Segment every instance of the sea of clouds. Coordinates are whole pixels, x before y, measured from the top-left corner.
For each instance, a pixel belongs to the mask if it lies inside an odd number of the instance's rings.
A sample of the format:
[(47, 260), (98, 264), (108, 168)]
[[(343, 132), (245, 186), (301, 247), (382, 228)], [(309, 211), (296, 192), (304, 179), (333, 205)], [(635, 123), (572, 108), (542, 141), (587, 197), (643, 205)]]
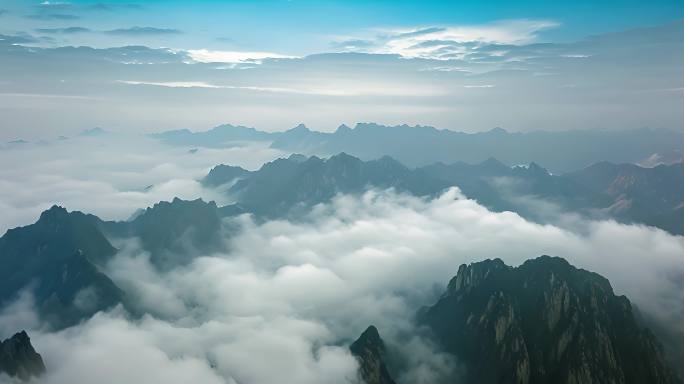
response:
[[(163, 272), (153, 267), (135, 239), (111, 239), (120, 251), (107, 266), (107, 274), (132, 298), (135, 309), (148, 314), (136, 318), (120, 307), (99, 314), (77, 326), (58, 332), (50, 331), (40, 322), (27, 292), (0, 314), (0, 338), (25, 328), (47, 364), (48, 373), (39, 381), (47, 383), (246, 383), (358, 383), (356, 360), (349, 354), (348, 345), (371, 324), (375, 324), (392, 351), (390, 365), (398, 368), (393, 373), (399, 383), (427, 383), (452, 382), (460, 373), (459, 363), (430, 342), (413, 321), (415, 313), (423, 306), (433, 304), (461, 264), (499, 257), (512, 266), (543, 254), (562, 256), (575, 266), (599, 273), (610, 280), (617, 294), (627, 295), (643, 312), (676, 335), (684, 335), (684, 238), (650, 227), (573, 218), (572, 225), (533, 223), (512, 212), (491, 212), (454, 188), (431, 200), (385, 191), (372, 190), (360, 196), (338, 196), (331, 203), (319, 205), (295, 222), (284, 220), (257, 221), (248, 215), (231, 218), (224, 253), (198, 255), (190, 264)], [(54, 143), (59, 152), (28, 148), (10, 154), (0, 150), (0, 156), (16, 160), (17, 167), (3, 168), (0, 181), (13, 189), (1, 188), (3, 210), (11, 214), (2, 220), (3, 227), (31, 224), (42, 209), (54, 203), (100, 215), (105, 219), (124, 218), (138, 208), (175, 197), (225, 199), (219, 191), (203, 189), (196, 181), (215, 163), (239, 164), (254, 169), (262, 162), (281, 155), (267, 148), (247, 146), (188, 154), (186, 149), (147, 143), (143, 152), (132, 144), (121, 154), (98, 139), (76, 156), (73, 144)], [(684, 349), (677, 338), (668, 341), (670, 348)], [(149, 191), (132, 191), (149, 184), (155, 185)]]

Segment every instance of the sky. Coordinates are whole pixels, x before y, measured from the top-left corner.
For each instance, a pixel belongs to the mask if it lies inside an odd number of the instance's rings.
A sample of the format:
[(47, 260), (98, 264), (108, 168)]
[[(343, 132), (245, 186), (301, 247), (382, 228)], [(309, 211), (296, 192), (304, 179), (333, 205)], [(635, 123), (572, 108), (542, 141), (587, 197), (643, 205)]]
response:
[(682, 57), (684, 6), (681, 1), (421, 1), (288, 1), (270, 0), (240, 1), (55, 1), (1, 0), (0, 9), (0, 110), (5, 117), (0, 124), (0, 140), (55, 138), (98, 126), (126, 132), (148, 132), (182, 128), (201, 130), (225, 123), (248, 125), (270, 131), (287, 129), (302, 122), (316, 130), (331, 131), (341, 124), (371, 121), (388, 124), (422, 124), (469, 132), (486, 130), (499, 126), (514, 131), (569, 129), (665, 128), (681, 129), (684, 80)]

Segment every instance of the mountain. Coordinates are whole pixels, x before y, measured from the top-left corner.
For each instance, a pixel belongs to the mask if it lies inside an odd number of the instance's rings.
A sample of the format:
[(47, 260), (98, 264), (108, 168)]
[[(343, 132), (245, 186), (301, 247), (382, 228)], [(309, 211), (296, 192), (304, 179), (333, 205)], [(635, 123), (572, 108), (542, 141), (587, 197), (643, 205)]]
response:
[(357, 360), (359, 364), (359, 374), (362, 380), (367, 384), (394, 384), (395, 382), (391, 377), (384, 363), (385, 347), (384, 343), (380, 336), (376, 327), (371, 325), (367, 328), (355, 342), (351, 344), (350, 349), (351, 353)]
[[(684, 134), (666, 130), (644, 129), (615, 131), (599, 130), (543, 131), (520, 133), (510, 133), (500, 128), (472, 134), (447, 130), (439, 130), (432, 127), (403, 125), (395, 126), (386, 126), (370, 123), (359, 123), (352, 129), (341, 127), (333, 133), (322, 134), (312, 141), (313, 133), (295, 141), (284, 134), (272, 143), (272, 147), (283, 150), (325, 156), (341, 152), (346, 152), (364, 159), (370, 159), (388, 155), (411, 167), (427, 165), (437, 162), (453, 163), (459, 161), (478, 164), (489, 157), (494, 157), (509, 165), (524, 164), (543, 159), (545, 165), (555, 173), (572, 171), (605, 160), (615, 162), (639, 162), (657, 153), (665, 153), (684, 149)], [(313, 148), (310, 144), (320, 142)]]
[(111, 307), (122, 301), (123, 293), (107, 276), (100, 271), (99, 265), (115, 254), (116, 250), (99, 230), (97, 226), (96, 217), (77, 212), (68, 212), (63, 207), (54, 206), (42, 213), (38, 221), (34, 224), (9, 230), (0, 239), (0, 303), (6, 303), (15, 299), (21, 291), (27, 288), (32, 291), (39, 313), (54, 327), (59, 328), (72, 325), (100, 310)]
[(160, 202), (138, 213), (132, 221), (122, 222), (100, 222), (101, 227), (106, 234), (113, 237), (134, 237), (138, 238), (143, 249), (150, 252), (150, 261), (158, 267), (163, 269), (187, 263), (199, 255), (213, 252), (222, 249), (221, 217), (238, 213), (230, 212), (228, 207), (219, 209), (214, 201), (204, 202), (201, 198), (191, 201), (175, 198), (170, 202)]
[(42, 375), (46, 370), (44, 363), (40, 354), (37, 353), (31, 344), (29, 336), (25, 331), (21, 331), (10, 338), (0, 342), (0, 374), (4, 373), (12, 377), (16, 377), (22, 380), (28, 380), (32, 377), (36, 377)]
[(252, 173), (238, 166), (233, 166), (221, 164), (212, 168), (208, 174), (200, 181), (205, 185), (211, 187), (217, 187), (221, 185), (229, 183), (241, 178), (247, 177)]
[(326, 159), (297, 155), (267, 163), (257, 171), (249, 172), (237, 167), (222, 165), (214, 167), (202, 181), (206, 186), (230, 185), (228, 191), (246, 211), (269, 215), (278, 215), (298, 206), (307, 207), (328, 201), (337, 194), (360, 194), (371, 188), (385, 189), (389, 188), (419, 196), (434, 196), (452, 186), (458, 186), (465, 195), (496, 211), (510, 210), (532, 219), (541, 219), (532, 208), (521, 202), (521, 197), (533, 196), (555, 203), (566, 210), (580, 210), (599, 207), (609, 201), (601, 195), (571, 180), (552, 175), (547, 171), (534, 163), (526, 167), (509, 167), (492, 158), (473, 165), (461, 162), (450, 164), (439, 163), (414, 169), (410, 169), (387, 155), (377, 160), (364, 161), (345, 153), (341, 153)]
[(596, 130), (510, 132), (497, 128), (485, 132), (467, 133), (424, 126), (386, 126), (373, 123), (357, 123), (353, 129), (343, 124), (335, 132), (319, 132), (310, 130), (302, 124), (287, 131), (273, 132), (258, 131), (252, 128), (223, 125), (204, 132), (192, 132), (185, 130), (163, 132), (151, 136), (169, 144), (191, 146), (226, 147), (237, 141), (252, 141), (271, 142), (272, 148), (322, 157), (327, 157), (342, 152), (367, 160), (390, 156), (411, 167), (419, 167), (439, 162), (448, 163), (462, 162), (479, 163), (493, 156), (509, 166), (543, 160), (545, 166), (554, 173), (571, 172), (601, 161), (620, 163), (640, 163), (664, 154), (684, 152), (684, 134), (674, 131), (662, 129)]
[[(257, 171), (244, 175), (227, 191), (249, 212), (271, 216), (281, 215), (296, 207), (309, 207), (319, 203), (330, 201), (336, 194), (346, 194), (363, 193), (370, 187), (385, 189), (393, 188), (419, 195), (423, 195), (437, 192), (448, 186), (444, 182), (432, 179), (423, 174), (414, 172), (393, 159), (386, 157), (365, 162), (344, 152), (325, 160), (314, 156), (304, 160), (297, 156), (286, 159), (279, 159), (264, 165)], [(210, 179), (213, 184), (222, 184), (235, 180), (231, 173), (225, 180), (217, 178), (218, 172), (214, 172)]]
[(565, 177), (597, 193), (601, 193), (611, 198), (611, 203), (605, 208), (611, 216), (622, 220), (643, 223), (659, 227), (676, 234), (684, 234), (684, 163), (678, 163), (670, 165), (661, 165), (651, 168), (646, 168), (631, 164), (614, 164), (606, 162), (602, 162), (576, 172), (568, 173)]
[(229, 146), (231, 142), (242, 141), (271, 141), (280, 134), (278, 133), (270, 133), (259, 131), (253, 128), (225, 124), (213, 128), (207, 131), (199, 132), (193, 132), (186, 129), (169, 131), (148, 135), (170, 145), (211, 147), (222, 147)]
[(575, 268), (562, 258), (543, 256), (523, 263), (520, 267), (509, 267), (498, 259), (460, 266), (457, 274), (449, 283), (446, 291), (437, 303), (420, 311), (419, 321), (432, 329), (436, 339), (447, 351), (454, 354), (466, 365), (468, 382), (485, 383), (676, 383), (681, 382), (665, 362), (661, 345), (650, 331), (636, 322), (629, 300), (623, 296), (615, 296), (609, 281), (597, 274)]
[(326, 159), (294, 155), (271, 162), (252, 172), (236, 167), (221, 165), (214, 167), (201, 182), (208, 187), (227, 185), (227, 192), (239, 203), (229, 209), (235, 214), (247, 212), (268, 216), (286, 215), (294, 208), (303, 208), (330, 201), (336, 194), (360, 194), (371, 188), (385, 189), (389, 188), (419, 196), (435, 196), (451, 186), (456, 186), (469, 198), (474, 199), (492, 211), (513, 211), (530, 220), (544, 223), (552, 220), (557, 212), (574, 212), (590, 218), (613, 219), (628, 223), (641, 223), (657, 227), (675, 234), (684, 234), (684, 163), (646, 168), (630, 164), (599, 163), (572, 173), (556, 175), (534, 162), (524, 166), (510, 167), (492, 157), (474, 165), (458, 161), (452, 164), (438, 163), (411, 169), (388, 156), (366, 162), (344, 152)]

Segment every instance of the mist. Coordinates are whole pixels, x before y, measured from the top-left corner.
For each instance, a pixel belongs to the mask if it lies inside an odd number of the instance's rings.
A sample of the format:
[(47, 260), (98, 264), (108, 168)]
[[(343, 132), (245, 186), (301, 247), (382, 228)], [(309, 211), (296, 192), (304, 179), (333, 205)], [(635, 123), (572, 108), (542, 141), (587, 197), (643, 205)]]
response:
[(148, 254), (139, 247), (135, 239), (112, 239), (120, 252), (107, 266), (107, 273), (147, 315), (137, 319), (120, 308), (99, 314), (77, 326), (58, 332), (47, 331), (31, 312), (30, 296), (23, 296), (0, 316), (0, 330), (16, 325), (16, 318), (28, 319), (33, 342), (44, 358), (49, 371), (40, 381), (48, 383), (187, 382), (226, 383), (315, 382), (357, 383), (356, 362), (346, 347), (370, 324), (376, 325), (390, 348), (405, 364), (394, 376), (399, 383), (438, 383), (460, 377), (459, 362), (442, 352), (417, 330), (413, 317), (420, 307), (434, 303), (460, 264), (498, 257), (511, 266), (543, 254), (562, 256), (575, 266), (598, 272), (610, 280), (617, 294), (625, 294), (641, 310), (677, 334), (684, 332), (684, 294), (682, 290), (684, 239), (653, 228), (606, 221), (585, 221), (584, 231), (530, 222), (511, 212), (493, 213), (453, 188), (438, 198), (430, 200), (384, 191), (370, 191), (360, 196), (339, 196), (330, 203), (318, 205), (297, 222), (282, 220), (256, 221), (248, 214), (227, 220), (239, 229), (225, 238), (229, 252), (199, 255), (188, 265), (161, 272), (150, 264)]
[(0, 168), (0, 209), (4, 213), (0, 219), (0, 233), (4, 233), (7, 229), (34, 222), (41, 212), (55, 204), (97, 215), (106, 220), (126, 220), (138, 209), (146, 207), (163, 200), (171, 200), (175, 197), (193, 199), (200, 197), (220, 203), (230, 202), (224, 193), (202, 187), (198, 180), (205, 176), (209, 169), (219, 163), (229, 163), (256, 170), (262, 163), (281, 156), (281, 152), (269, 148), (266, 143), (237, 143), (226, 148), (216, 149), (167, 146), (145, 136), (108, 133), (103, 133), (95, 136), (81, 135), (70, 138), (53, 139), (32, 143), (16, 144), (0, 149), (0, 163), (10, 165)]

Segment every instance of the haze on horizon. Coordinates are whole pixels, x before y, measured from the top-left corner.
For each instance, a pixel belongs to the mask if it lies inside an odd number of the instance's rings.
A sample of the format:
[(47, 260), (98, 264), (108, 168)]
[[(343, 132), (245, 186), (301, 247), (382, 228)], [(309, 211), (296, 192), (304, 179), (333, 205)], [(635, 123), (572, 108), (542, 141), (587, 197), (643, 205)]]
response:
[(502, 127), (510, 131), (586, 129), (665, 128), (681, 131), (684, 114), (684, 7), (678, 1), (573, 2), (573, 7), (536, 1), (482, 5), (475, 1), (450, 2), (326, 1), (185, 2), (175, 1), (102, 2), (86, 0), (68, 1), (4, 1), (0, 2), (0, 107), (3, 119), (0, 141), (43, 139), (72, 134), (97, 126), (117, 132), (140, 133), (185, 128), (204, 130), (223, 123), (251, 126), (267, 131), (284, 130), (303, 122), (313, 129), (332, 132), (339, 124), (369, 121), (385, 124), (418, 124), (468, 132)]

